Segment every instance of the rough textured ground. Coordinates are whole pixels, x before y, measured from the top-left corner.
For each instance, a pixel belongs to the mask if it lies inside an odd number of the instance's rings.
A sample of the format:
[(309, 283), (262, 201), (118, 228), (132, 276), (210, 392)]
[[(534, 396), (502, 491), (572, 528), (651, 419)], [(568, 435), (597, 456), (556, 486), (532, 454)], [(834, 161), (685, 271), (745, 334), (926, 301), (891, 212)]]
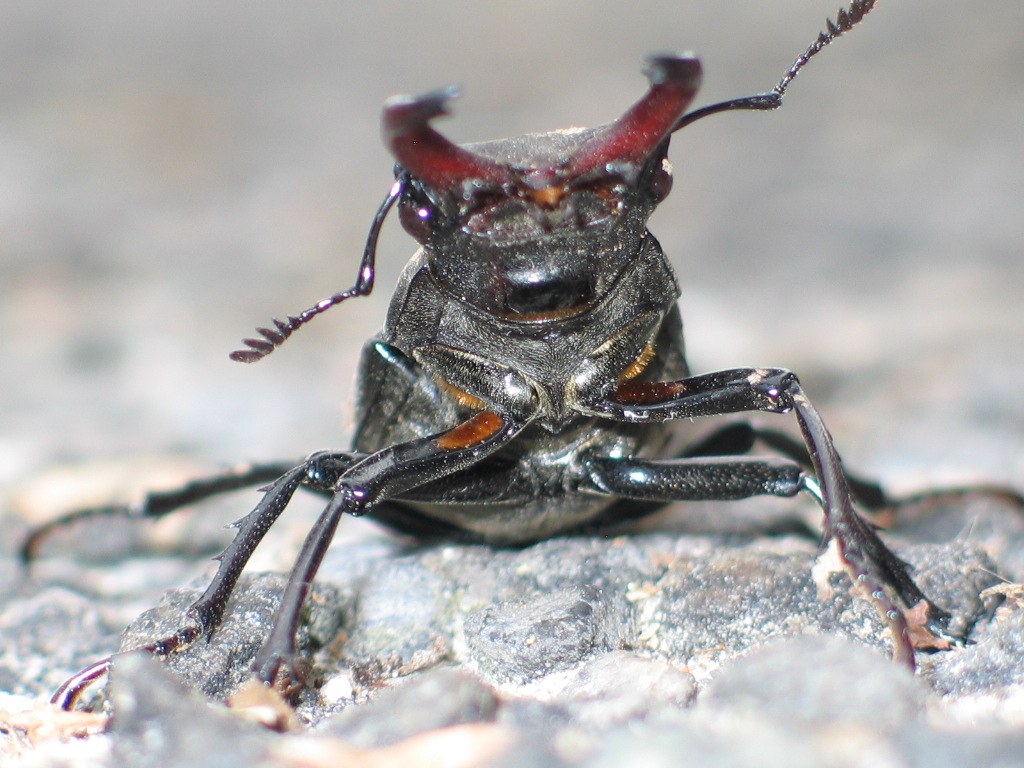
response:
[[(816, 549), (805, 539), (753, 535), (752, 519), (813, 512), (808, 505), (700, 505), (634, 539), (553, 541), (519, 553), (463, 548), (410, 549), (357, 522), (347, 525), (318, 586), (306, 638), (322, 687), (298, 709), (316, 728), (279, 736), (180, 689), (163, 668), (126, 658), (105, 691), (113, 720), (59, 720), (32, 708), (71, 672), (120, 646), (123, 627), (172, 626), (192, 594), (164, 591), (202, 581), (230, 523), (254, 502), (243, 494), (156, 526), (81, 528), (53, 541), (29, 578), (18, 570), (12, 552), (26, 527), (69, 507), (104, 501), (239, 461), (293, 457), (346, 442), (346, 401), (358, 346), (381, 325), (388, 290), (412, 246), (392, 225), (381, 243), (380, 295), (322, 318), (258, 367), (230, 364), (225, 356), (251, 328), (349, 285), (371, 216), (388, 185), (391, 162), (377, 139), (379, 106), (387, 95), (461, 82), (466, 89), (445, 132), (461, 142), (616, 117), (644, 88), (638, 61), (648, 51), (695, 48), (706, 66), (701, 104), (769, 88), (836, 8), (807, 0), (615, 4), (340, 3), (283, 7), (235, 3), (103, 2), (75, 9), (25, 3), (6, 8), (0, 31), (0, 400), (0, 487), (4, 533), (0, 564), (0, 709), (10, 712), (2, 745), (16, 765), (416, 765), (441, 754), (452, 764), (613, 766), (641, 758), (651, 765), (1014, 765), (1024, 751), (1020, 597), (978, 602), (979, 589), (1024, 577), (1019, 517), (983, 503), (910, 518), (893, 539), (924, 580), (972, 628), (973, 645), (922, 659), (916, 680), (890, 665), (876, 619), (837, 580), (834, 596), (822, 601), (809, 573)], [(899, 490), (985, 479), (1024, 486), (1024, 351), (1021, 115), (1024, 48), (1005, 2), (986, 0), (961, 7), (882, 2), (866, 24), (804, 70), (779, 114), (723, 116), (691, 127), (672, 142), (677, 188), (651, 224), (678, 268), (693, 365), (699, 370), (763, 363), (794, 368), (826, 417), (847, 463)], [(254, 648), (279, 584), (285, 571), (315, 508), (303, 501), (273, 531), (232, 614), (238, 636), (174, 661), (190, 685), (220, 699)], [(60, 735), (106, 727), (107, 734), (62, 742)]]
[[(948, 543), (896, 544), (928, 593), (953, 613), (952, 625), (969, 636), (968, 646), (920, 657), (917, 677), (891, 662), (885, 628), (865, 601), (852, 597), (845, 576), (814, 571), (815, 545), (798, 537), (649, 533), (623, 537), (557, 539), (515, 552), (463, 546), (412, 548), (381, 542), (349, 542), (333, 549), (307, 609), (299, 642), (310, 667), (294, 713), (266, 695), (253, 697), (248, 674), (284, 582), (278, 573), (246, 576), (229, 605), (227, 621), (210, 643), (198, 643), (161, 664), (142, 654), (119, 657), (107, 686), (88, 692), (86, 706), (112, 716), (95, 722), (37, 707), (3, 715), (4, 749), (37, 765), (434, 765), (585, 766), (621, 765), (636, 752), (651, 760), (718, 765), (1012, 765), (1024, 748), (1024, 602), (1020, 590), (981, 597), (983, 590), (1020, 578), (995, 561), (999, 552), (1024, 546), (1024, 526), (1015, 514), (981, 501), (932, 515), (935, 526), (978, 519), (987, 537), (961, 536)], [(115, 642), (117, 616), (135, 596), (115, 574), (127, 566), (95, 564), (55, 578), (46, 560), (39, 567), (52, 576), (22, 583), (0, 612), (5, 645), (0, 661), (7, 710), (26, 708)], [(200, 586), (172, 590), (128, 627), (120, 644), (127, 651), (174, 633)], [(106, 731), (78, 742), (62, 740), (91, 729)]]

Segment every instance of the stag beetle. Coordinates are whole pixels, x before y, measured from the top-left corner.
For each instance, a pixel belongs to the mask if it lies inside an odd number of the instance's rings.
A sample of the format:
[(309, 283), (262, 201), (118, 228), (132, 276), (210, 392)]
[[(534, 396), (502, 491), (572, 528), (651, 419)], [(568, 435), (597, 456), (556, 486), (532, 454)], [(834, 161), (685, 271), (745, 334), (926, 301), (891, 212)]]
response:
[[(251, 554), (300, 486), (330, 498), (298, 555), (268, 638), (254, 665), (257, 677), (269, 684), (293, 670), (299, 612), (341, 517), (364, 515), (414, 537), (520, 546), (565, 533), (600, 530), (643, 517), (667, 502), (813, 494), (824, 509), (824, 536), (835, 543), (846, 571), (891, 626), (896, 659), (911, 666), (922, 635), (940, 644), (948, 615), (927, 598), (853, 504), (881, 505), (886, 499), (875, 486), (847, 478), (827, 429), (793, 373), (783, 369), (745, 368), (691, 375), (684, 354), (676, 277), (657, 240), (646, 228), (647, 218), (669, 193), (672, 180), (667, 154), (671, 133), (707, 115), (731, 109), (775, 109), (796, 73), (828, 43), (851, 28), (873, 7), (873, 0), (854, 0), (796, 61), (773, 92), (717, 104), (685, 114), (701, 82), (701, 66), (694, 56), (656, 56), (646, 63), (650, 90), (615, 122), (595, 128), (564, 130), (460, 147), (446, 140), (432, 125), (456, 94), (454, 89), (388, 100), (383, 113), (383, 139), (397, 162), (395, 182), (374, 219), (355, 285), (251, 338), (232, 358), (249, 363), (264, 357), (310, 319), (336, 304), (372, 291), (377, 234), (395, 204), (402, 227), (421, 244), (399, 280), (382, 333), (365, 345), (359, 369), (358, 416), (352, 451), (321, 451), (298, 463), (260, 465), (191, 483), (175, 491), (149, 495), (131, 512), (154, 517), (225, 491), (267, 482), (261, 502), (241, 522), (207, 591), (190, 607), (187, 626), (147, 649), (164, 655), (216, 630), (238, 577)], [(728, 426), (681, 453), (667, 453), (668, 438), (680, 420), (752, 411), (795, 414), (804, 442), (744, 424)], [(111, 664), (108, 658), (69, 680), (53, 700), (66, 707)], [(744, 457), (758, 439), (782, 455), (775, 458)], [(915, 640), (908, 628), (907, 610), (915, 608)], [(124, 510), (108, 507), (71, 516)], [(26, 546), (31, 552), (43, 529)]]

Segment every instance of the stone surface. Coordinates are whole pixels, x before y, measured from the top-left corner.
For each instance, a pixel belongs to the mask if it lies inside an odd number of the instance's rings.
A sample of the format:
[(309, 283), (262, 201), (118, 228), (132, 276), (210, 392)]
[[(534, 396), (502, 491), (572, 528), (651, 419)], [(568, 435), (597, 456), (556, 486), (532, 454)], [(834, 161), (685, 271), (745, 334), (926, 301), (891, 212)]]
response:
[[(257, 653), (265, 640), (285, 584), (284, 578), (276, 574), (256, 578), (242, 577), (228, 604), (225, 620), (216, 633), (214, 642), (195, 642), (189, 652), (172, 654), (167, 664), (190, 686), (196, 688), (211, 698), (225, 700), (238, 691), (248, 679)], [(130, 651), (172, 636), (188, 624), (187, 609), (203, 592), (199, 589), (169, 591), (159, 606), (143, 614), (124, 631), (120, 651)], [(306, 605), (306, 619), (298, 639), (300, 651), (307, 654), (323, 645), (338, 632), (339, 595), (328, 589), (320, 588), (312, 593)]]
[(378, 692), (364, 706), (350, 707), (320, 723), (316, 730), (316, 734), (337, 736), (357, 746), (368, 747), (383, 747), (431, 730), (469, 723), (494, 721), (500, 702), (493, 690), (471, 673), (444, 667), (430, 670)]
[(111, 674), (111, 707), (114, 713), (109, 728), (112, 746), (112, 765), (135, 766), (142, 768), (193, 768), (197, 766), (239, 768), (261, 763), (272, 735), (255, 724), (246, 722), (209, 706), (206, 699), (183, 684), (181, 680), (148, 657), (132, 655), (124, 658)]
[[(933, 730), (969, 734), (956, 753), (995, 759), (1020, 746), (1023, 726), (1022, 609), (1010, 594), (996, 610), (976, 597), (981, 589), (999, 583), (997, 564), (967, 541), (899, 547), (959, 626), (970, 627), (970, 646), (920, 656), (918, 677), (891, 663), (883, 624), (864, 601), (852, 597), (842, 576), (834, 577), (831, 594), (823, 600), (812, 577), (815, 546), (800, 538), (749, 539), (651, 533), (611, 539), (589, 538), (554, 539), (517, 552), (444, 545), (404, 551), (356, 541), (336, 547), (333, 561), (358, 564), (348, 575), (335, 566), (319, 581), (304, 617), (299, 646), (311, 663), (310, 686), (298, 697), (298, 717), (313, 727), (308, 738), (340, 738), (352, 747), (383, 755), (448, 728), (491, 724), (512, 740), (492, 765), (611, 765), (632, 752), (655, 765), (685, 751), (712, 765), (734, 765), (762, 752), (761, 765), (859, 765), (869, 757), (899, 766), (926, 764), (915, 751), (935, 755), (927, 736)], [(159, 743), (152, 764), (186, 764), (207, 739), (211, 755), (228, 742), (241, 754), (281, 761), (277, 735), (230, 715), (223, 705), (244, 683), (283, 586), (280, 574), (246, 576), (229, 604), (227, 621), (209, 643), (198, 642), (161, 664), (130, 654), (117, 659), (108, 692), (94, 693), (114, 715), (107, 738), (113, 765)], [(8, 602), (5, 632), (25, 662), (7, 673), (37, 676), (46, 659), (32, 644), (41, 631), (32, 621), (16, 618), (67, 598), (51, 590)], [(131, 625), (121, 644), (130, 649), (176, 630), (199, 589), (178, 589)], [(105, 634), (81, 625), (71, 646), (95, 647)], [(381, 623), (420, 628), (405, 635), (375, 629)], [(42, 683), (23, 680), (20, 690), (43, 692)], [(983, 715), (989, 737), (970, 728)], [(395, 597), (407, 577), (408, 600)], [(444, 585), (421, 600), (427, 584)], [(393, 567), (393, 579), (374, 580)], [(346, 640), (361, 637), (352, 653)]]
[(857, 727), (889, 733), (901, 731), (909, 723), (921, 717), (928, 698), (928, 688), (922, 681), (859, 644), (834, 636), (797, 636), (768, 643), (731, 664), (716, 676), (701, 699), (701, 708), (709, 712), (726, 713), (775, 722), (781, 725), (812, 729), (827, 726)]
[(499, 682), (526, 683), (552, 673), (573, 668), (594, 655), (627, 645), (634, 633), (629, 620), (629, 605), (621, 594), (608, 596), (606, 592), (587, 586), (540, 595), (532, 599), (504, 602), (467, 616), (463, 629), (472, 661), (486, 678)]

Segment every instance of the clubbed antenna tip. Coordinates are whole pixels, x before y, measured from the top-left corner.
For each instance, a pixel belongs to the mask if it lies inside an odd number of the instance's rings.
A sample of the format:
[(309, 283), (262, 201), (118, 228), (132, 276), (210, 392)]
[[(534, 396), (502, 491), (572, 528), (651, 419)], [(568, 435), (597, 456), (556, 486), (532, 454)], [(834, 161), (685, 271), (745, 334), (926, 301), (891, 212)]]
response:
[(345, 291), (337, 293), (321, 301), (297, 315), (289, 315), (285, 321), (273, 319), (274, 328), (261, 327), (256, 329), (262, 338), (243, 338), (246, 348), (233, 351), (228, 356), (235, 362), (252, 363), (262, 359), (274, 351), (298, 329), (323, 312), (350, 298), (367, 295), (372, 291), (375, 277), (375, 259), (376, 247), (381, 227), (390, 209), (401, 195), (407, 180), (401, 176), (394, 183), (375, 216), (368, 235), (355, 285)]
[(839, 10), (834, 22), (830, 19), (826, 21), (827, 29), (819, 34), (816, 40), (794, 62), (772, 91), (752, 96), (744, 97), (702, 107), (681, 117), (672, 130), (677, 131), (690, 124), (710, 115), (733, 110), (748, 110), (767, 111), (776, 109), (782, 106), (784, 95), (788, 86), (807, 62), (831, 42), (844, 34), (861, 21), (874, 7), (876, 0), (854, 0), (849, 6)]
[(299, 316), (290, 316), (284, 321), (273, 318), (275, 329), (262, 327), (255, 329), (263, 338), (245, 338), (242, 342), (249, 348), (232, 351), (228, 357), (237, 362), (252, 363), (268, 355), (284, 342), (292, 333), (315, 315), (310, 314), (316, 307), (308, 309)]
[(802, 55), (797, 58), (775, 88), (774, 91), (781, 99), (790, 83), (809, 60), (834, 40), (846, 33), (862, 20), (874, 7), (876, 0), (854, 0), (848, 7), (839, 9), (834, 22), (830, 19), (826, 20), (827, 29), (819, 33), (817, 38)]

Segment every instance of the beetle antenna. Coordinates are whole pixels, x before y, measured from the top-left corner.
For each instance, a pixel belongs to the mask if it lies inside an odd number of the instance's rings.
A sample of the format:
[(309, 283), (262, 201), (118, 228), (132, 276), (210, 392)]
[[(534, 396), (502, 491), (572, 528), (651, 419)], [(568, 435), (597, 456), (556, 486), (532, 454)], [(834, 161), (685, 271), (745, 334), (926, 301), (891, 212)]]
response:
[(788, 86), (807, 62), (829, 44), (850, 30), (864, 18), (873, 8), (876, 0), (854, 0), (848, 8), (841, 8), (836, 17), (836, 21), (826, 20), (827, 30), (820, 32), (818, 37), (807, 49), (803, 54), (799, 56), (774, 89), (774, 93), (778, 94), (780, 102)]
[(853, 0), (849, 6), (840, 9), (834, 22), (830, 19), (826, 20), (827, 29), (819, 33), (817, 39), (800, 55), (771, 92), (731, 100), (703, 107), (681, 117), (673, 128), (673, 132), (709, 115), (732, 110), (773, 110), (782, 106), (784, 95), (789, 85), (807, 62), (834, 40), (846, 33), (862, 20), (874, 7), (876, 0)]
[(377, 241), (386, 216), (405, 188), (407, 177), (403, 174), (395, 182), (378, 210), (371, 225), (361, 261), (356, 283), (350, 288), (326, 298), (295, 316), (289, 315), (285, 321), (273, 318), (274, 328), (261, 327), (256, 329), (262, 338), (244, 338), (243, 342), (247, 348), (233, 351), (229, 356), (234, 361), (248, 363), (255, 362), (267, 356), (287, 340), (295, 331), (318, 315), (350, 298), (369, 295), (373, 288), (375, 277), (375, 260)]

